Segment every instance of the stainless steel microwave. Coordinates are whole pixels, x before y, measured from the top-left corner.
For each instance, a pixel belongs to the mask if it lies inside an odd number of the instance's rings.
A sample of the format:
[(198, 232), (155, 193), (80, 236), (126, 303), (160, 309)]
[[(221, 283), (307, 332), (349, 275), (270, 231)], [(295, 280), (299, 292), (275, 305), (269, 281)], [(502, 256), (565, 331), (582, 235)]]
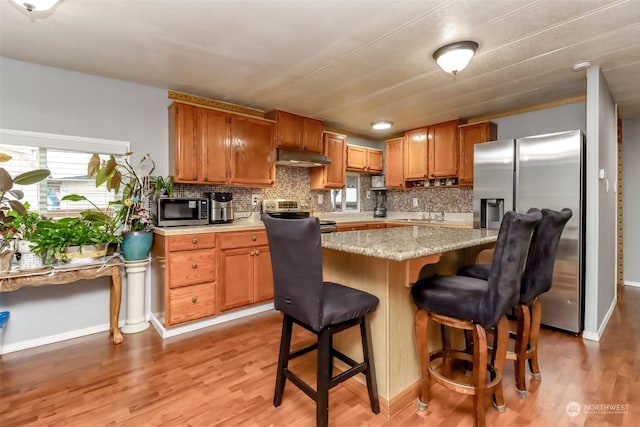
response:
[(205, 225), (209, 223), (209, 200), (205, 198), (182, 198), (160, 197), (152, 203), (152, 213), (155, 225), (162, 227), (167, 226), (182, 226)]

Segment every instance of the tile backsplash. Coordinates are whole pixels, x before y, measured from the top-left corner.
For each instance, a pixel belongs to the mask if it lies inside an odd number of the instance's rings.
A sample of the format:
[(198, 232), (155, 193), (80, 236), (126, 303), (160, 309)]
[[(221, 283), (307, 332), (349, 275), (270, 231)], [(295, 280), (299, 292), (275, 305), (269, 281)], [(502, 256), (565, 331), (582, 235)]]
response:
[[(204, 193), (213, 191), (233, 193), (234, 206), (235, 212), (252, 212), (251, 195), (258, 195), (260, 199), (283, 198), (304, 199), (311, 200), (315, 211), (322, 212), (331, 212), (330, 190), (309, 190), (309, 170), (305, 168), (277, 166), (276, 171), (276, 183), (273, 188), (251, 187), (241, 187), (218, 185), (205, 185), (175, 184), (174, 189), (174, 197), (203, 197)], [(472, 212), (472, 202), (473, 192), (471, 187), (439, 188), (418, 188), (402, 190), (386, 190), (386, 206), (388, 211), (419, 212), (427, 212), (430, 207), (432, 212)], [(360, 175), (361, 199), (361, 210), (366, 212), (374, 210), (376, 197), (375, 191), (370, 191), (370, 198), (366, 198), (371, 186), (371, 177), (367, 175)], [(413, 198), (418, 198), (418, 207), (413, 207)], [(323, 203), (318, 204), (318, 195), (322, 195)]]

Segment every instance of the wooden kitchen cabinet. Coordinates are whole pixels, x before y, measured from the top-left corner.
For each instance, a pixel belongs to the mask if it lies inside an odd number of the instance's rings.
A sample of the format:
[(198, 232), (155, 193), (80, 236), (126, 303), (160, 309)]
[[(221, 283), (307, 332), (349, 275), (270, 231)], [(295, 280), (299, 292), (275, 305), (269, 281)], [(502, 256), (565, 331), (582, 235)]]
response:
[(273, 185), (275, 181), (275, 164), (274, 151), (272, 145), (274, 125), (270, 122), (254, 118), (233, 115), (230, 119), (230, 142), (231, 160), (229, 178), (229, 184), (269, 186)]
[(169, 167), (175, 183), (208, 184), (219, 184), (269, 186), (273, 184), (275, 177), (274, 150), (273, 143), (275, 126), (273, 122), (192, 105), (175, 102), (169, 108)]
[(219, 269), (217, 293), (217, 304), (220, 311), (224, 311), (268, 300), (273, 298), (273, 280), (269, 248), (265, 231), (251, 231), (220, 233), (219, 238)]
[(358, 231), (370, 229), (368, 227), (368, 223), (352, 223), (350, 224), (338, 224), (337, 227), (336, 231), (338, 232), (351, 231)]
[(493, 141), (497, 139), (497, 125), (492, 122), (485, 121), (476, 123), (463, 125), (459, 126), (459, 157), (458, 180), (458, 184), (462, 186), (469, 186), (473, 185), (474, 173), (474, 145), (480, 143), (489, 141)]
[(346, 164), (346, 136), (332, 133), (324, 133), (324, 154), (331, 159), (331, 165), (311, 168), (309, 172), (310, 178), (310, 189), (340, 189), (344, 187), (346, 183), (346, 174), (345, 170)]
[(428, 178), (428, 164), (427, 160), (428, 146), (428, 126), (422, 128), (414, 129), (406, 132), (404, 140), (404, 180), (416, 180)]
[(367, 229), (380, 229), (387, 228), (386, 224), (382, 222), (373, 222), (375, 223), (371, 223), (367, 224)]
[(429, 178), (445, 178), (457, 176), (458, 158), (458, 127), (460, 123), (457, 119), (429, 126), (428, 143), (428, 170)]
[(359, 146), (347, 145), (346, 164), (346, 170), (373, 173), (378, 173), (382, 172), (382, 150), (373, 149)]
[(323, 151), (323, 121), (279, 110), (274, 110), (265, 114), (265, 118), (276, 121), (276, 147), (283, 148), (315, 152), (319, 153)]
[(404, 150), (404, 137), (387, 140), (386, 143), (385, 175), (385, 188), (390, 189), (401, 189), (405, 187), (404, 170), (404, 158), (403, 154)]
[(151, 309), (154, 314), (167, 328), (178, 324), (211, 316), (217, 314), (216, 298), (217, 255), (214, 232), (174, 236), (154, 235), (154, 242), (152, 250), (153, 258), (151, 265), (151, 281), (152, 285), (151, 300)]

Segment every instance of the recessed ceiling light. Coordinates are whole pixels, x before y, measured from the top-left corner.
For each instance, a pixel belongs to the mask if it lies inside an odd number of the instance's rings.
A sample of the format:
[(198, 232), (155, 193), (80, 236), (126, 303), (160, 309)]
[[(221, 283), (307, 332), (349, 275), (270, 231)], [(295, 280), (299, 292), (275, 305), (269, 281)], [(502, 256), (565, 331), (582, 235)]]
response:
[(592, 64), (591, 63), (590, 61), (583, 61), (576, 63), (573, 67), (573, 71), (580, 71), (585, 70), (590, 68)]
[(378, 120), (380, 121), (372, 122), (371, 125), (372, 129), (377, 130), (383, 130), (391, 128), (392, 124), (394, 123), (390, 121)]
[(478, 48), (478, 43), (474, 41), (460, 41), (443, 46), (436, 50), (433, 54), (434, 59), (445, 72), (455, 75), (466, 67)]

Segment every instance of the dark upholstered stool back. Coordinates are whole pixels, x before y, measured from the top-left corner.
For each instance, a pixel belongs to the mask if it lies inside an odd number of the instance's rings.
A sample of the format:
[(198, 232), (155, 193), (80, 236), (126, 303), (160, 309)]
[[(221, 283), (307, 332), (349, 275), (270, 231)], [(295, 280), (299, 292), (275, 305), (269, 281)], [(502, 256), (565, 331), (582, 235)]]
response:
[(522, 214), (511, 211), (506, 213), (502, 221), (488, 279), (488, 292), (484, 295), (479, 307), (479, 319), (474, 319), (486, 327), (490, 327), (496, 324), (498, 320), (514, 306), (519, 302), (520, 285), (533, 230), (535, 226), (541, 219), (541, 213), (536, 210), (526, 214)]
[(542, 219), (539, 224), (535, 228), (522, 282), (522, 286), (520, 298), (520, 302), (527, 302), (548, 291), (551, 287), (555, 260), (560, 238), (566, 224), (572, 216), (572, 211), (566, 208), (561, 211), (556, 211), (548, 209), (542, 209)]
[(268, 235), (274, 280), (274, 304), (275, 308), (318, 331), (323, 327), (321, 316), (323, 305), (321, 299), (323, 294), (322, 253), (320, 231), (318, 218), (300, 219), (274, 219), (267, 215), (263, 215), (262, 219), (268, 229)]

